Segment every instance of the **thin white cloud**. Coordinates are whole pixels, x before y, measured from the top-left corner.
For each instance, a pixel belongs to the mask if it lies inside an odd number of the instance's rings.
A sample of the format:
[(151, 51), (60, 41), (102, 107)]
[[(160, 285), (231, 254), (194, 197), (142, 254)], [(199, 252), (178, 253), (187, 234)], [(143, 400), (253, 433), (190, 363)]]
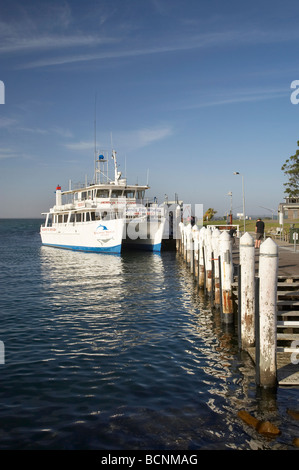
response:
[(52, 128), (51, 127), (50, 131), (57, 134), (58, 135), (65, 138), (69, 138), (73, 137), (73, 133), (68, 129), (67, 129), (60, 127), (56, 126)]
[(148, 128), (144, 128), (133, 133), (133, 138), (135, 134), (137, 145), (139, 146), (145, 146), (170, 136), (172, 135), (172, 131), (171, 127), (167, 126), (163, 126), (165, 127)]
[(34, 52), (44, 50), (49, 50), (70, 48), (90, 46), (94, 46), (113, 43), (117, 42), (117, 39), (110, 37), (101, 37), (93, 35), (71, 35), (67, 36), (59, 35), (54, 35), (50, 36), (22, 37), (16, 38), (12, 38), (8, 41), (0, 43), (0, 54), (16, 52)]
[[(156, 44), (149, 47), (145, 47), (137, 48), (127, 42), (127, 48), (116, 50), (112, 48), (100, 51), (92, 52), (84, 51), (84, 53), (66, 54), (38, 59), (17, 65), (17, 68), (25, 69), (66, 64), (77, 62), (134, 57), (183, 51), (188, 50), (227, 46), (238, 47), (245, 45), (254, 45), (290, 41), (297, 40), (299, 35), (298, 31), (269, 31), (251, 30), (249, 31), (230, 30), (226, 31), (220, 31), (198, 34), (190, 34), (181, 36), (179, 31), (176, 38), (165, 38), (159, 41), (159, 38), (155, 38)], [(69, 47), (81, 45), (89, 45), (108, 44), (118, 43), (122, 41), (126, 42), (123, 38), (99, 38), (92, 36), (73, 36), (75, 37), (55, 38), (49, 38), (49, 49)], [(41, 40), (41, 46), (38, 45), (38, 37), (32, 42), (31, 46), (41, 47), (47, 47), (47, 40)], [(30, 46), (30, 39), (28, 43), (28, 49)], [(4, 45), (3, 48), (8, 47)]]
[[(145, 147), (170, 136), (173, 134), (172, 128), (166, 124), (162, 126), (151, 127), (128, 131), (122, 131), (113, 133), (113, 140), (116, 147), (120, 149), (121, 152), (132, 150)], [(88, 151), (94, 148), (94, 141), (90, 140), (91, 141), (82, 141), (71, 143), (65, 144), (65, 147), (71, 150), (78, 151)], [(97, 148), (102, 147), (98, 143)]]
[(146, 55), (176, 51), (185, 49), (182, 47), (169, 47), (158, 47), (146, 49), (135, 49), (127, 50), (109, 51), (93, 53), (85, 53), (79, 54), (67, 55), (56, 57), (49, 57), (45, 59), (40, 59), (36, 60), (26, 63), (18, 65), (16, 69), (27, 69), (51, 66), (68, 64), (72, 63), (98, 60), (113, 59), (117, 59), (141, 56)]
[(171, 136), (173, 132), (172, 128), (168, 125), (163, 125), (161, 126), (150, 127), (124, 132), (120, 132), (113, 134), (113, 140), (122, 151), (131, 151), (139, 149), (147, 146), (157, 142)]
[(56, 134), (60, 136), (65, 138), (69, 138), (73, 136), (72, 132), (70, 130), (55, 126), (47, 129), (44, 129), (36, 127), (21, 126), (17, 126), (16, 129), (17, 130), (30, 133), (43, 135)]
[(20, 126), (16, 128), (21, 131), (35, 134), (46, 135), (50, 132), (47, 130), (35, 127), (32, 128), (23, 126)]
[(11, 118), (1, 117), (0, 120), (0, 128), (9, 128), (17, 122), (15, 119)]
[(186, 104), (178, 107), (182, 109), (188, 110), (209, 107), (250, 102), (262, 101), (266, 100), (277, 99), (287, 97), (290, 95), (289, 89), (281, 89), (265, 89), (239, 90), (234, 92), (230, 94), (224, 92), (221, 96), (218, 92), (218, 94), (211, 96), (209, 100), (206, 99), (206, 97), (197, 99), (196, 101), (192, 98), (192, 103)]
[(15, 158), (19, 157), (20, 155), (16, 152), (13, 150), (9, 148), (0, 148), (0, 160)]
[(65, 144), (65, 147), (71, 150), (78, 151), (82, 151), (89, 150), (93, 148), (94, 148), (94, 142), (90, 141), (81, 141), (77, 142)]

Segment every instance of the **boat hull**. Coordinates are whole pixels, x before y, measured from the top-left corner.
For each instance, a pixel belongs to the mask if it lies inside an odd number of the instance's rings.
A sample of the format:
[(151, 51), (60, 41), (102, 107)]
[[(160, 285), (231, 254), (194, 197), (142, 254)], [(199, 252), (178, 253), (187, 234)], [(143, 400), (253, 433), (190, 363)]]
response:
[(164, 217), (159, 219), (141, 218), (129, 221), (127, 221), (126, 225), (126, 229), (125, 236), (123, 242), (123, 248), (128, 249), (144, 251), (161, 252), (162, 240), (164, 231), (165, 219)]
[(43, 245), (70, 250), (79, 251), (101, 253), (120, 253), (121, 251), (124, 226), (124, 219), (114, 219), (116, 220), (86, 222), (81, 224), (59, 224), (49, 227), (42, 227), (40, 232)]

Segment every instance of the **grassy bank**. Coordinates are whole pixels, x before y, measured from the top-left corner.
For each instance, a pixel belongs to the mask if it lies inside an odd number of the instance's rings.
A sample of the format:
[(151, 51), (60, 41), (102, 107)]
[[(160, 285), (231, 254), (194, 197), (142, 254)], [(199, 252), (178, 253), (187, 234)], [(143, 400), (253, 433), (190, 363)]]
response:
[[(265, 226), (265, 231), (267, 236), (273, 236), (276, 232), (276, 228), (278, 228), (281, 226), (277, 220), (267, 219), (263, 219)], [(284, 222), (283, 228), (284, 230), (284, 236), (288, 239), (290, 228), (293, 224), (295, 228), (299, 228), (299, 219), (292, 222)], [(246, 231), (254, 233), (255, 231), (256, 220), (246, 220)], [(226, 225), (226, 221), (216, 220), (212, 220), (203, 224), (206, 225)], [(244, 224), (243, 220), (236, 219), (232, 221), (234, 225), (239, 225), (240, 231), (244, 232), (243, 231)]]

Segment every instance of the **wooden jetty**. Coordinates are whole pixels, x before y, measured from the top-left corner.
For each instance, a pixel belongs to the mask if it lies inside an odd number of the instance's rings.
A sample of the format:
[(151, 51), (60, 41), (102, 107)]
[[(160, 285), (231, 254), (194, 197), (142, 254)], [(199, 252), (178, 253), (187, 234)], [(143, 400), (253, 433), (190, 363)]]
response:
[(246, 351), (255, 363), (257, 385), (269, 388), (280, 386), (299, 386), (299, 275), (280, 275), (279, 270), (279, 247), (273, 239), (267, 238), (261, 245), (259, 250), (254, 248), (254, 238), (247, 232), (239, 240), (238, 247), (233, 251), (233, 240), (225, 228), (198, 227), (179, 223), (180, 238), (176, 239), (176, 250), (182, 256), (195, 278), (198, 285), (212, 301), (214, 307), (220, 309), (223, 324), (236, 324), (240, 350)]

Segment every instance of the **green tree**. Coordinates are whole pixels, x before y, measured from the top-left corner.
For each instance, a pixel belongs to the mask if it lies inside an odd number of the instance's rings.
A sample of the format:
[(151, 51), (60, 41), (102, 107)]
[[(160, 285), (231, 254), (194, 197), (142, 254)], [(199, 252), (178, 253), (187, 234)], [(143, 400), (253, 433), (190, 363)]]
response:
[(212, 219), (217, 212), (212, 208), (210, 208), (205, 212), (203, 220), (208, 221), (212, 220)]
[[(286, 161), (283, 165), (281, 169), (285, 174), (288, 178), (288, 181), (284, 185), (286, 188), (284, 192), (290, 197), (299, 197), (299, 149), (297, 149), (296, 153), (288, 159)], [(299, 141), (297, 141), (297, 145), (299, 148)]]

